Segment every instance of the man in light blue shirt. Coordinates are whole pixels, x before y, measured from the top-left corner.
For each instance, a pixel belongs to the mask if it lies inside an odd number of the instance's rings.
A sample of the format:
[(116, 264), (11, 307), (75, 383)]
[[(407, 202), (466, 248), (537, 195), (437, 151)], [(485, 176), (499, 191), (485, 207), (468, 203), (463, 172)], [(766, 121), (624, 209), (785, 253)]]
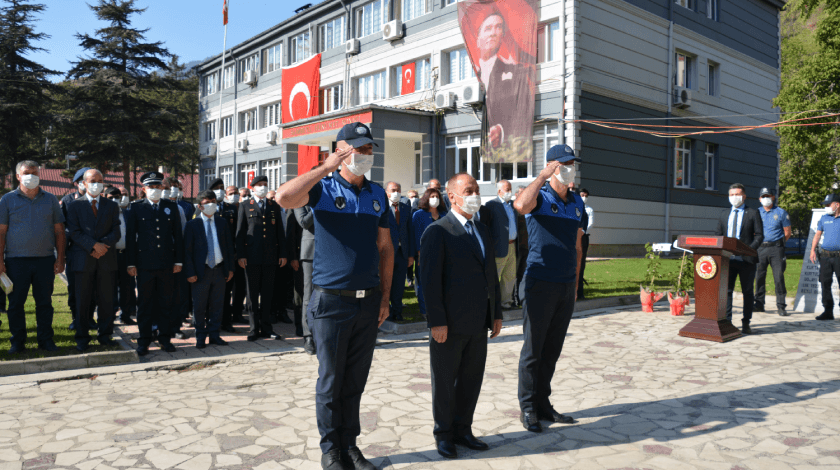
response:
[(785, 242), (791, 237), (792, 233), (790, 218), (787, 212), (776, 205), (775, 189), (766, 187), (760, 191), (760, 201), (762, 206), (758, 211), (762, 219), (764, 230), (764, 240), (758, 250), (759, 260), (757, 266), (754, 312), (765, 312), (766, 278), (768, 264), (772, 269), (776, 295), (777, 310), (780, 316), (787, 316), (791, 315), (786, 311), (786, 288), (784, 274), (786, 267)]
[(497, 197), (490, 201), (486, 205), (492, 215), (487, 223), (494, 245), (493, 251), (500, 281), (501, 297), (502, 308), (511, 308), (513, 301), (513, 292), (516, 279), (516, 242), (518, 234), (517, 223), (518, 214), (512, 205), (512, 188), (510, 182), (502, 179), (497, 185)]

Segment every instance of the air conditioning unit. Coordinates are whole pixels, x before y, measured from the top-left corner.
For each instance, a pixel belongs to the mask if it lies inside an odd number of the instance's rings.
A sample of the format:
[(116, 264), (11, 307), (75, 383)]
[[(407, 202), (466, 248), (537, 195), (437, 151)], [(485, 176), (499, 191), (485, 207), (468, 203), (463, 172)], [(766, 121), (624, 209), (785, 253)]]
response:
[(247, 70), (244, 74), (244, 81), (246, 84), (253, 85), (256, 83), (257, 77), (256, 71), (252, 70)]
[(248, 149), (248, 140), (246, 139), (242, 139), (237, 141), (237, 149), (243, 151), (247, 151)]
[(358, 54), (360, 50), (360, 43), (359, 39), (354, 38), (349, 40), (345, 43), (345, 53), (349, 55)]
[(681, 108), (687, 108), (691, 106), (692, 98), (692, 91), (689, 89), (681, 87), (674, 87), (674, 97), (673, 102), (674, 106)]
[(394, 20), (385, 24), (382, 31), (384, 40), (393, 41), (399, 39), (403, 37), (403, 28), (402, 24), (400, 20)]
[(277, 136), (277, 132), (272, 130), (265, 133), (265, 142), (271, 144), (275, 144)]
[(436, 94), (435, 101), (435, 106), (437, 109), (452, 108), (454, 105), (454, 94), (451, 92), (440, 92)]
[(483, 91), (480, 85), (477, 82), (472, 84), (466, 85), (461, 91), (460, 97), (463, 104), (477, 104), (483, 102)]
[(216, 156), (217, 148), (216, 144), (211, 144), (207, 149), (206, 154), (208, 157), (212, 156)]

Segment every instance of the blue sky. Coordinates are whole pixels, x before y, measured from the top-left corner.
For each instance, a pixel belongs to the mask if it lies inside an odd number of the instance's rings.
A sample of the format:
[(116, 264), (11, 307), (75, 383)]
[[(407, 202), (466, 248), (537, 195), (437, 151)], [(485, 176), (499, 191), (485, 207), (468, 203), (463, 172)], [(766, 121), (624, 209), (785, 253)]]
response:
[[(151, 28), (146, 34), (148, 42), (163, 41), (170, 52), (179, 56), (182, 63), (199, 60), (221, 53), (223, 40), (222, 8), (223, 0), (137, 0), (135, 5), (140, 8), (147, 8), (146, 12), (132, 17), (133, 27), (140, 29)], [(71, 63), (84, 52), (74, 34), (79, 33), (94, 35), (95, 30), (107, 25), (98, 21), (86, 4), (96, 4), (99, 0), (34, 0), (48, 7), (38, 18), (35, 27), (37, 31), (49, 34), (50, 38), (36, 44), (47, 51), (31, 55), (32, 59), (53, 70), (65, 72), (72, 67)], [(320, 0), (230, 0), (227, 44), (228, 48), (245, 40), (292, 16), (295, 9), (307, 3), (318, 4)]]

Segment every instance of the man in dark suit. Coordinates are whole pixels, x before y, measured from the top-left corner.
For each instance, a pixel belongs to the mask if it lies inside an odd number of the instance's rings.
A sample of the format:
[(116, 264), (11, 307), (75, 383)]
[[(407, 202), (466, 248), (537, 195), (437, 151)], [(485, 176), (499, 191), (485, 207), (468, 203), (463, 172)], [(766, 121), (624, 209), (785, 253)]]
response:
[[(520, 287), (527, 266), (527, 262), (529, 247), (527, 225), (525, 215), (521, 214), (517, 212), (517, 238), (515, 246), (516, 248), (516, 280), (514, 284), (514, 301), (517, 306), (521, 306), (524, 295), (524, 293), (520, 293)], [(526, 187), (518, 186), (516, 193), (516, 198), (520, 195)]]
[[(62, 197), (59, 203), (61, 207), (65, 220), (67, 219), (67, 209), (70, 203), (80, 198), (84, 197), (86, 190), (83, 180), (85, 172), (90, 169), (87, 167), (83, 167), (74, 174), (73, 180), (74, 190)], [(66, 259), (66, 266), (65, 273), (68, 283), (68, 304), (71, 311), (72, 320), (69, 329), (72, 330), (76, 329), (77, 309), (78, 303), (76, 298), (75, 277), (75, 271), (71, 264), (72, 261), (69, 256)], [(69, 253), (72, 243), (68, 228), (65, 226), (65, 233), (66, 245), (65, 252)], [(89, 326), (94, 329), (98, 329), (93, 317), (94, 308), (90, 308)]]
[(119, 208), (117, 204), (100, 195), (104, 188), (102, 173), (95, 169), (85, 171), (84, 180), (87, 190), (85, 196), (70, 203), (67, 208), (67, 226), (73, 242), (68, 253), (76, 280), (75, 284), (78, 316), (75, 335), (77, 351), (84, 352), (89, 348), (90, 336), (88, 329), (88, 323), (91, 313), (93, 292), (97, 292), (98, 316), (98, 342), (104, 346), (117, 346), (116, 342), (111, 339), (114, 321), (113, 294), (117, 258), (114, 246), (121, 236), (119, 212)]
[[(247, 299), (247, 283), (245, 277), (245, 270), (237, 263), (235, 269), (231, 295), (231, 313), (229, 322), (223, 321), (223, 331), (225, 325), (230, 325), (230, 330), (225, 331), (234, 332), (232, 324), (247, 324), (248, 320), (243, 317), (243, 311), (250, 311), (251, 307), (250, 303)], [(224, 208), (220, 210), (226, 215), (231, 207), (235, 210), (231, 224), (231, 232), (234, 238), (234, 250), (236, 250), (236, 235), (238, 214), (240, 203), (239, 197), (240, 191), (236, 186), (231, 185), (225, 188)], [(225, 215), (226, 220), (231, 220)]]
[(136, 323), (131, 317), (136, 314), (136, 279), (127, 273), (128, 264), (126, 246), (126, 238), (127, 228), (125, 211), (127, 211), (130, 203), (126, 193), (125, 199), (119, 188), (113, 187), (107, 191), (106, 197), (119, 205), (120, 209), (119, 219), (120, 223), (120, 238), (115, 245), (115, 250), (117, 258), (117, 270), (113, 293), (113, 306), (115, 313), (119, 307), (120, 313), (120, 322), (126, 325), (135, 325)]
[(220, 327), (224, 304), (225, 285), (233, 278), (234, 261), (233, 240), (227, 222), (216, 214), (217, 207), (215, 194), (210, 190), (204, 190), (198, 196), (200, 215), (189, 221), (184, 234), (185, 258), (184, 274), (191, 285), (194, 310), (196, 334), (196, 348), (201, 349), (205, 348), (205, 341), (208, 336), (211, 344), (222, 346), (227, 344), (220, 336)]
[(307, 312), (309, 301), (312, 294), (313, 286), (312, 282), (313, 274), (313, 262), (315, 250), (314, 217), (312, 209), (307, 205), (302, 207), (294, 209), (294, 214), (297, 221), (301, 228), (300, 253), (300, 260), (303, 284), (302, 305), (303, 318), (302, 318), (304, 338), (304, 351), (311, 355), (315, 355), (317, 351), (308, 322)]
[[(236, 227), (238, 208), (238, 204), (226, 201), (226, 191), (224, 186), (224, 182), (221, 178), (217, 178), (210, 183), (208, 188), (216, 195), (217, 214), (227, 225), (232, 240), (234, 239)], [(234, 310), (231, 301), (235, 282), (226, 282), (224, 288), (223, 310), (220, 329), (227, 332), (236, 333), (232, 322)], [(234, 273), (236, 268), (235, 258), (233, 258)], [(237, 194), (235, 186), (232, 193)]]
[(502, 179), (497, 185), (498, 198), (494, 198), (485, 205), (492, 214), (492, 219), (484, 224), (491, 223), (489, 226), (494, 248), (495, 261), (500, 280), (500, 286), (502, 295), (501, 302), (503, 308), (511, 308), (513, 301), (513, 293), (516, 276), (516, 260), (515, 245), (518, 235), (517, 218), (518, 214), (512, 204), (512, 190), (510, 182)]
[(285, 237), (279, 205), (272, 200), (267, 199), (267, 176), (257, 176), (251, 181), (252, 198), (240, 204), (236, 236), (236, 255), (239, 264), (245, 271), (249, 297), (252, 308), (249, 315), (250, 327), (247, 341), (255, 341), (260, 338), (281, 339), (273, 330), (271, 319), (271, 310), (274, 293), (274, 280), (277, 266), (284, 266), (287, 261)]
[(390, 296), (390, 311), (389, 320), (394, 321), (402, 321), (402, 304), (405, 287), (405, 276), (408, 268), (414, 264), (414, 254), (416, 250), (414, 246), (414, 235), (412, 227), (411, 207), (401, 202), (401, 184), (392, 181), (386, 184), (386, 193), (389, 198), (390, 208), (389, 222), (394, 250), (394, 265)]
[[(300, 264), (302, 228), (295, 218), (294, 210), (284, 210), (285, 222), (286, 230), (285, 234), (287, 245), (288, 266), (291, 272), (291, 283), (292, 291), (291, 298), (285, 307), (287, 314), (291, 313), (295, 327), (295, 336), (304, 337), (303, 326), (302, 302), (303, 294), (303, 273)], [(275, 202), (280, 203), (275, 198)]]
[(431, 332), (430, 344), (434, 431), (438, 452), (446, 458), (457, 458), (456, 443), (475, 450), (487, 450), (489, 446), (474, 436), (471, 427), (483, 378), (487, 353), (487, 329), (492, 329), (491, 339), (499, 334), (502, 324), (500, 291), (489, 230), (481, 223), (475, 223), (473, 217), (480, 204), (479, 188), (475, 179), (467, 173), (461, 173), (450, 179), (448, 186), (454, 204), (450, 213), (427, 228), (421, 239), (420, 256), (423, 261), (420, 265), (420, 278), (424, 291), (428, 322)]
[[(738, 182), (729, 187), (729, 201), (732, 207), (722, 213), (715, 231), (716, 235), (736, 238), (757, 251), (764, 239), (764, 232), (762, 219), (756, 209), (748, 207), (745, 203), (746, 195), (744, 186)], [(743, 296), (743, 308), (742, 333), (751, 334), (750, 324), (754, 306), (754, 283), (756, 272), (757, 257), (747, 256), (732, 256), (729, 263), (729, 271), (727, 305), (727, 319), (732, 320), (733, 293), (736, 280), (740, 276)]]
[(184, 257), (184, 249), (180, 215), (177, 204), (162, 197), (162, 186), (163, 174), (152, 171), (141, 176), (141, 181), (144, 186), (146, 198), (133, 203), (127, 217), (127, 246), (129, 262), (128, 273), (137, 277), (138, 291), (138, 312), (139, 336), (137, 353), (141, 356), (148, 354), (152, 336), (153, 325), (158, 327), (158, 340), (162, 349), (167, 352), (174, 352), (175, 348), (170, 339), (180, 326), (181, 319), (176, 313), (173, 301), (175, 285), (175, 274), (182, 270)]

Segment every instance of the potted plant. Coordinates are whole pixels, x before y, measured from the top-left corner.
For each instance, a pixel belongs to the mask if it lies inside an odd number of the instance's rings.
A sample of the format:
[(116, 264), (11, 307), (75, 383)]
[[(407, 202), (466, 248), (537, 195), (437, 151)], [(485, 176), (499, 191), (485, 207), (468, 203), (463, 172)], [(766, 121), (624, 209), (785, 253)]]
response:
[(675, 273), (672, 279), (672, 290), (668, 292), (668, 298), (670, 305), (671, 314), (675, 316), (682, 316), (686, 308), (690, 303), (689, 291), (693, 289), (694, 285), (694, 267), (693, 260), (689, 257), (687, 252), (683, 252), (682, 258), (679, 271)]
[(643, 283), (640, 287), (640, 295), (642, 306), (642, 310), (649, 313), (653, 312), (653, 304), (664, 296), (664, 293), (657, 293), (654, 289), (654, 284), (661, 271), (661, 262), (659, 254), (654, 251), (651, 243), (645, 244), (646, 252), (645, 259), (647, 259), (648, 263)]

